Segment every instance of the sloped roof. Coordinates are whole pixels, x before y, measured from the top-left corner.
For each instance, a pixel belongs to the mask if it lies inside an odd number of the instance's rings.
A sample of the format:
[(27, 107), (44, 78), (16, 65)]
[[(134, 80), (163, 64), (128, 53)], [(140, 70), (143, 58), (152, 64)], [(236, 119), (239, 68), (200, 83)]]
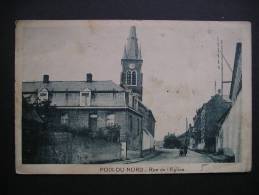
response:
[[(236, 49), (234, 63), (234, 68), (232, 73), (232, 77), (230, 91), (229, 98), (232, 99), (233, 99), (233, 96), (237, 96), (242, 87), (242, 74), (241, 63), (242, 47), (242, 43), (238, 42), (236, 45)], [(234, 90), (235, 86), (237, 86), (237, 91)], [(239, 74), (239, 78), (238, 76)]]
[(139, 101), (139, 106), (142, 106), (145, 110), (149, 112), (150, 116), (155, 120), (153, 121), (156, 121), (154, 116), (152, 112), (152, 110), (150, 110), (147, 106), (146, 107), (142, 101)]
[(225, 111), (222, 115), (218, 120), (217, 122), (219, 127), (221, 127), (221, 126), (224, 122), (230, 112), (230, 111), (232, 107), (230, 106), (229, 108), (225, 110)]
[(87, 88), (90, 90), (101, 91), (124, 91), (124, 89), (110, 80), (106, 80), (108, 81), (94, 81), (90, 82), (82, 81), (49, 81), (48, 83), (44, 83), (41, 81), (23, 82), (22, 85), (22, 91), (25, 92), (34, 92), (40, 89), (45, 88), (49, 91), (55, 91), (59, 92), (64, 91), (82, 91)]

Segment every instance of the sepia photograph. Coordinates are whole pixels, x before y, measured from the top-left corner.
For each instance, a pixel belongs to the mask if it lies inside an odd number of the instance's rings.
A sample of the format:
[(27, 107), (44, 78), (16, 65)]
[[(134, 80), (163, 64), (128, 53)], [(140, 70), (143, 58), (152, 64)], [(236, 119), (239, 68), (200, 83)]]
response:
[(186, 21), (118, 20), (51, 20), (17, 20), (16, 24), (15, 39), (15, 138), (16, 172), (23, 174), (163, 174), (186, 173), (250, 172), (252, 161), (252, 111), (251, 58), (251, 24), (247, 22)]

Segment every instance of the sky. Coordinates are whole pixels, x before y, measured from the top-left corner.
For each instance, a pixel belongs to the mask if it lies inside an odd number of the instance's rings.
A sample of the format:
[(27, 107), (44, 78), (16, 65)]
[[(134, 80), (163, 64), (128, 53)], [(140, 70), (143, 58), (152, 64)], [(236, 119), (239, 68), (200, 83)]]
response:
[[(50, 74), (50, 80), (85, 80), (85, 74), (91, 72), (94, 80), (112, 80), (119, 85), (120, 78), (122, 54), (131, 26), (136, 25), (138, 42), (141, 46), (143, 61), (142, 71), (143, 75), (143, 103), (151, 109), (156, 119), (155, 140), (161, 140), (169, 132), (178, 135), (185, 131), (186, 117), (190, 124), (197, 110), (215, 94), (215, 80), (219, 90), (220, 84), (220, 72), (217, 54), (217, 38), (223, 41), (223, 53), (228, 63), (233, 66), (236, 43), (245, 40), (245, 33), (237, 22), (205, 22), (183, 21), (128, 21), (22, 21), (16, 26), (21, 27), (19, 44), (16, 48), (16, 57), (20, 58), (18, 66), (22, 66), (22, 81), (33, 81), (42, 80), (42, 74)], [(224, 64), (224, 80), (231, 80), (232, 71)], [(229, 87), (225, 86), (224, 94), (229, 94)]]

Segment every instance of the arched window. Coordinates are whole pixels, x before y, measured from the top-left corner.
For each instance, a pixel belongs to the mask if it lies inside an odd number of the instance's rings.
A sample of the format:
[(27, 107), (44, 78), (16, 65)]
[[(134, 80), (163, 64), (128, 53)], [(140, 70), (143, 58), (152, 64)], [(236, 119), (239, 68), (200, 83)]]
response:
[(129, 85), (137, 85), (137, 73), (134, 69), (133, 71), (128, 70), (126, 74), (126, 84)]
[(131, 85), (131, 71), (127, 71), (127, 75), (126, 73), (127, 77), (127, 80), (126, 78), (127, 84), (127, 85)]
[(136, 71), (132, 71), (132, 85), (136, 85), (137, 83), (137, 75)]

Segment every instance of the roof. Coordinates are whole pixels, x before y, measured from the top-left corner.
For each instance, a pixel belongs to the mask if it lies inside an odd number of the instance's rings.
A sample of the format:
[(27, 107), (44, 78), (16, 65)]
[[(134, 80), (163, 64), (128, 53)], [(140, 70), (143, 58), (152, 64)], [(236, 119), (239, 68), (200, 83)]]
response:
[[(236, 45), (236, 49), (234, 63), (234, 67), (232, 75), (232, 79), (231, 83), (230, 92), (229, 98), (232, 99), (233, 97), (233, 95), (237, 95), (240, 90), (242, 86), (242, 79), (238, 80), (236, 78), (239, 70), (242, 78), (241, 63), (241, 62), (240, 58), (241, 60), (242, 45), (239, 41)], [(234, 94), (234, 88), (236, 84), (238, 88), (237, 94)]]
[(138, 45), (137, 37), (136, 32), (136, 28), (137, 27), (133, 26), (130, 28), (130, 32), (129, 35), (127, 39), (127, 42), (125, 46), (123, 56), (122, 58), (124, 59), (128, 59), (141, 60), (142, 58), (141, 53), (141, 49)]
[(186, 130), (185, 132), (177, 136), (177, 138), (185, 138), (187, 133)]
[(110, 80), (106, 80), (108, 81), (94, 81), (90, 82), (84, 81), (49, 81), (48, 83), (44, 83), (41, 81), (23, 82), (22, 85), (22, 91), (25, 92), (34, 92), (40, 89), (45, 88), (49, 91), (54, 91), (58, 92), (65, 91), (82, 91), (87, 88), (90, 90), (101, 91), (124, 91), (124, 89)]
[(230, 111), (232, 107), (230, 106), (222, 115), (218, 120), (217, 122), (219, 127), (221, 127), (221, 126), (224, 122), (226, 118), (230, 112)]

